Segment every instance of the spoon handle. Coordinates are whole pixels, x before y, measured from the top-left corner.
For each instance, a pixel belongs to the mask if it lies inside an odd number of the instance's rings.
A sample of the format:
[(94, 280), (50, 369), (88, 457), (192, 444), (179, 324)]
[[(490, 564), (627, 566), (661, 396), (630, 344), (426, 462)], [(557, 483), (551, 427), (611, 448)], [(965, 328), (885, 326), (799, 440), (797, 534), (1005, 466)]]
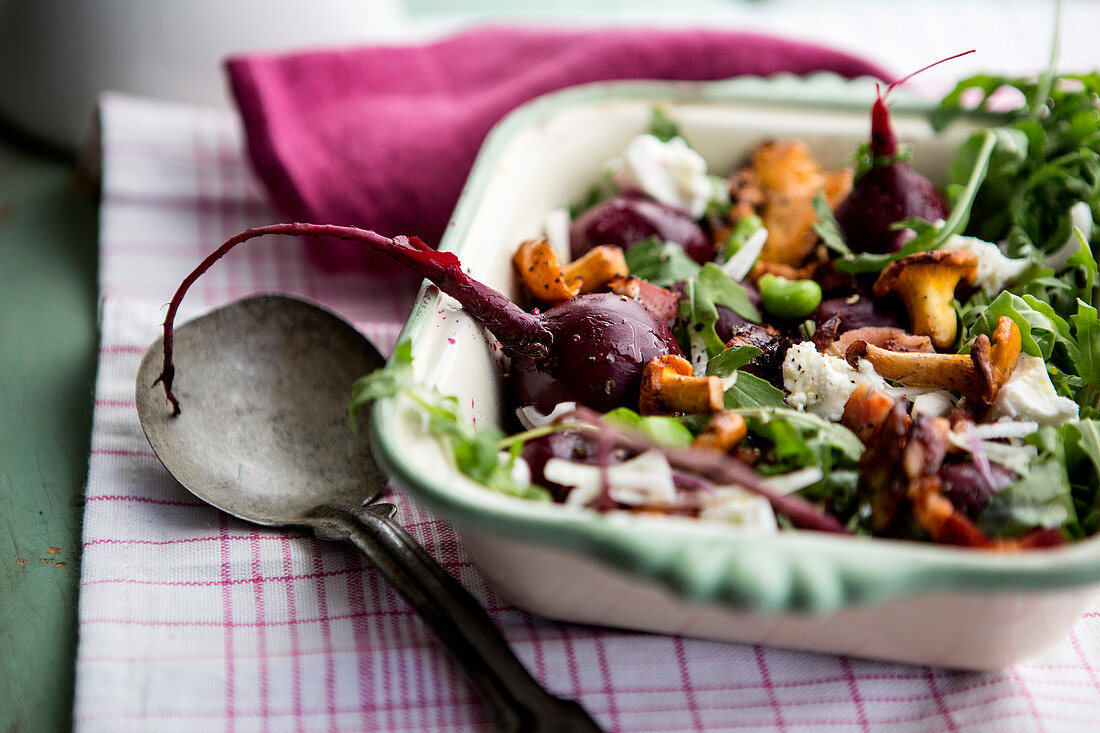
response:
[(361, 550), (389, 583), (434, 631), (467, 675), (491, 710), (498, 731), (600, 731), (599, 727), (577, 702), (552, 696), (523, 667), (477, 600), (425, 551), (393, 517), (397, 508), (389, 504), (373, 504), (357, 509), (323, 508), (314, 515), (313, 530), (321, 539), (348, 539)]

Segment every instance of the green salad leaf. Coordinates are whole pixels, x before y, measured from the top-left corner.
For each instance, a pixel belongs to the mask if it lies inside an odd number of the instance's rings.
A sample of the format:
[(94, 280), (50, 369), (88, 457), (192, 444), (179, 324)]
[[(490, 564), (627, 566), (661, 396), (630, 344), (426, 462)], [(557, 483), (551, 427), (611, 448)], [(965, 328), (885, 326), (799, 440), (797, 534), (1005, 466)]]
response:
[[(1100, 129), (1097, 99), (1100, 92), (1100, 75), (1094, 73), (1033, 78), (980, 75), (963, 80), (944, 98), (932, 120), (938, 130), (960, 117), (973, 113), (962, 102), (971, 93), (979, 96), (976, 108), (999, 123), (997, 152), (990, 164), (989, 180), (975, 199), (966, 233), (992, 242), (1009, 241), (1012, 256), (1030, 246), (1041, 252), (1053, 252), (1067, 240), (1071, 230), (1068, 211), (1073, 204), (1084, 201), (1095, 214), (1100, 210)], [(1002, 97), (1014, 93), (1023, 101), (1017, 109), (995, 114), (990, 113), (995, 95)], [(963, 160), (974, 143), (969, 142), (961, 149), (959, 159), (947, 170), (952, 183), (960, 183)], [(1085, 232), (1086, 238), (1093, 242), (1093, 232)]]
[(512, 442), (510, 450), (502, 454), (501, 445), (505, 440), (505, 434), (496, 427), (476, 429), (461, 417), (458, 410), (458, 401), (418, 382), (413, 375), (411, 341), (405, 340), (397, 345), (387, 365), (357, 380), (353, 385), (349, 416), (353, 430), (358, 428), (358, 421), (374, 402), (381, 399), (405, 396), (413, 400), (424, 415), (428, 434), (447, 442), (450, 447), (458, 469), (471, 479), (502, 493), (527, 499), (550, 500), (549, 492), (538, 486), (517, 483), (512, 474), (512, 469), (522, 447), (522, 442)]
[(827, 201), (823, 189), (813, 197), (812, 204), (817, 216), (817, 221), (813, 227), (827, 248), (840, 255), (849, 255), (853, 254), (846, 241), (833, 212)]
[(744, 287), (734, 281), (715, 263), (709, 262), (702, 267), (696, 276), (687, 279), (684, 286), (684, 296), (681, 300), (679, 329), (684, 337), (680, 342), (690, 344), (700, 339), (705, 346), (707, 356), (712, 357), (721, 353), (726, 346), (715, 330), (719, 315), (716, 306), (724, 306), (748, 321), (759, 324), (762, 315), (752, 304)]
[(1039, 456), (1028, 465), (1028, 473), (1013, 484), (993, 494), (988, 505), (978, 517), (977, 524), (990, 538), (1017, 537), (1034, 528), (1077, 527), (1077, 516), (1067, 469), (1064, 438), (1057, 429), (1047, 425), (1026, 440), (1040, 449)]
[(679, 281), (696, 276), (701, 270), (700, 265), (690, 258), (679, 244), (671, 242), (662, 242), (658, 237), (650, 237), (632, 246), (624, 252), (627, 267), (631, 275), (647, 280), (662, 287), (667, 287)]
[(604, 414), (604, 419), (611, 424), (634, 430), (655, 443), (668, 447), (689, 447), (694, 439), (692, 432), (677, 418), (665, 416), (643, 416), (631, 409), (624, 407), (619, 407)]
[(708, 361), (706, 372), (707, 376), (716, 376), (728, 382), (724, 394), (724, 408), (729, 409), (771, 407), (784, 407), (785, 393), (763, 379), (740, 369), (761, 353), (761, 349), (755, 346), (743, 345), (725, 349)]
[(677, 136), (682, 137), (681, 131), (678, 124), (669, 114), (667, 108), (656, 104), (651, 111), (651, 118), (648, 132), (655, 137), (664, 142), (667, 142)]

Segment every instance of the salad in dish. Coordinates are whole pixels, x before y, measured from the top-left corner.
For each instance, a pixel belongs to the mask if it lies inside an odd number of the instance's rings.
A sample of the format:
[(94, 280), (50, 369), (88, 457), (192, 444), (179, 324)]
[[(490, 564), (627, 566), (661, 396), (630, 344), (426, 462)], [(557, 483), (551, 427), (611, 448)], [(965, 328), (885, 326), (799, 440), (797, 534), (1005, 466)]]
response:
[(656, 109), (651, 132), (631, 140), (589, 197), (547, 219), (544, 238), (518, 244), (512, 263), (528, 300), (518, 304), (469, 277), (453, 254), (433, 251), (415, 238), (385, 236), (349, 227), (287, 224), (248, 230), (220, 247), (180, 286), (165, 322), (165, 389), (172, 396), (171, 327), (177, 305), (192, 281), (233, 246), (261, 233), (316, 234), (346, 238), (386, 252), (451, 295), (496, 337), (508, 358), (508, 386), (517, 411), (514, 430), (474, 429), (461, 418), (457, 402), (413, 381), (411, 344), (400, 344), (388, 367), (356, 383), (352, 416), (376, 399), (400, 394), (420, 407), (426, 428), (449, 446), (459, 470), (490, 488), (534, 500), (552, 500), (592, 510), (689, 516), (764, 531), (795, 527), (1002, 549), (1054, 546), (1095, 532), (1100, 439), (1095, 421), (1100, 382), (1092, 213), (1100, 209), (1096, 75), (1017, 80), (978, 77), (964, 82), (941, 104), (937, 125), (963, 114), (967, 96), (992, 97), (1014, 89), (1025, 101), (973, 134), (960, 148), (942, 192), (913, 170), (892, 131), (884, 96), (873, 105), (871, 143), (856, 153), (851, 169), (823, 170), (800, 140), (763, 140), (736, 170), (713, 176), (669, 114)]

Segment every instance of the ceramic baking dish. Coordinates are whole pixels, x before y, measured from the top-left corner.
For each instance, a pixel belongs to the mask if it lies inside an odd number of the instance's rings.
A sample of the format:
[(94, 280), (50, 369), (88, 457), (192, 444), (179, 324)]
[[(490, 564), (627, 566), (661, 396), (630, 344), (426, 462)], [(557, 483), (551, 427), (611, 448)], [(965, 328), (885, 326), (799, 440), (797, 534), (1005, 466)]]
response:
[[(503, 496), (464, 478), (400, 399), (378, 403), (370, 421), (375, 453), (392, 477), (415, 497), (455, 523), (474, 562), (501, 594), (517, 606), (555, 619), (962, 668), (996, 668), (1036, 654), (1068, 634), (1100, 582), (1100, 537), (1059, 549), (1010, 554), (796, 531), (763, 536), (714, 522), (597, 512)], [(664, 104), (714, 172), (728, 172), (753, 144), (767, 137), (797, 137), (807, 141), (824, 166), (842, 165), (867, 135), (873, 82), (820, 75), (693, 84), (636, 82), (588, 85), (545, 96), (515, 111), (494, 130), (483, 147), (441, 247), (457, 253), (474, 277), (515, 296), (511, 255), (518, 242), (540, 234), (546, 212), (583, 197), (607, 160), (618, 154), (633, 135), (646, 130), (653, 104)], [(504, 424), (508, 419), (500, 351), (486, 332), (433, 286), (424, 287), (401, 338), (412, 339), (416, 377), (459, 399), (469, 418), (479, 424)], [(933, 138), (919, 103), (899, 101), (893, 108), (900, 138), (915, 143), (914, 165), (938, 183), (963, 131)]]

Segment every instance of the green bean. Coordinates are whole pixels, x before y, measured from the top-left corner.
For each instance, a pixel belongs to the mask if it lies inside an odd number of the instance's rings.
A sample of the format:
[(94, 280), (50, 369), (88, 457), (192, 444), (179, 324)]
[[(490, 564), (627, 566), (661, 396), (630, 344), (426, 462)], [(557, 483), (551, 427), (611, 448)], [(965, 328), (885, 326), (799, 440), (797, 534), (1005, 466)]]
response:
[(757, 283), (764, 309), (769, 313), (783, 319), (792, 319), (805, 317), (814, 311), (821, 302), (822, 292), (820, 285), (812, 280), (791, 280), (769, 273), (760, 277)]

